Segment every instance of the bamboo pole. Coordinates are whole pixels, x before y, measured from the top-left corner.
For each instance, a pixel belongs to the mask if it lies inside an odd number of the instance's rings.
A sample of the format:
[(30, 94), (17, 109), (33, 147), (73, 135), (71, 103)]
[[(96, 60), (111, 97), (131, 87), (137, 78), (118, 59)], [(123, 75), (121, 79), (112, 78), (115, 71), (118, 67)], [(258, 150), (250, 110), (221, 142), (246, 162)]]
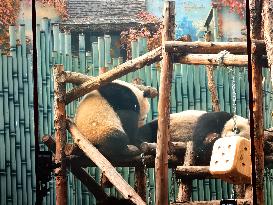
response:
[[(162, 59), (162, 66), (160, 80), (159, 96), (158, 109), (158, 124), (157, 143), (155, 164), (156, 182), (156, 205), (168, 205), (168, 144), (170, 136), (169, 130), (170, 118), (170, 97), (172, 76), (172, 72), (173, 66), (170, 54), (167, 53), (163, 47), (162, 52), (163, 61)], [(164, 4), (163, 16), (164, 16), (163, 24), (162, 41), (163, 46), (166, 40), (174, 40), (175, 28), (175, 1), (166, 1)]]
[(105, 61), (105, 45), (104, 38), (102, 37), (98, 37), (98, 46), (99, 62), (99, 74), (105, 73), (106, 72)]
[(139, 69), (143, 67), (144, 65), (152, 63), (158, 60), (161, 52), (161, 47), (160, 47), (144, 55), (133, 60), (128, 61), (120, 65), (115, 68), (104, 73), (96, 77), (92, 80), (90, 80), (84, 83), (78, 87), (71, 90), (67, 93), (66, 100), (65, 99), (66, 103), (67, 104), (89, 92), (98, 88), (101, 86), (106, 84), (128, 73)]
[(66, 118), (65, 107), (64, 99), (65, 93), (65, 84), (59, 81), (60, 75), (60, 73), (64, 71), (64, 69), (63, 65), (55, 65), (53, 69), (54, 77), (54, 91), (55, 95), (54, 100), (54, 122), (56, 142), (56, 154), (55, 159), (56, 163), (61, 163), (61, 167), (56, 169), (55, 171), (56, 177), (56, 204), (59, 205), (66, 205), (67, 203), (67, 188), (66, 169), (66, 165), (64, 162), (65, 154), (64, 150), (66, 142), (66, 127), (65, 116)]
[(106, 70), (111, 69), (112, 64), (111, 59), (111, 36), (109, 35), (104, 35), (105, 49), (105, 64)]
[(85, 36), (84, 34), (80, 34), (79, 37), (79, 59), (80, 73), (83, 73), (84, 75), (86, 66), (85, 59)]
[(69, 132), (70, 132), (76, 143), (80, 148), (86, 155), (89, 158), (98, 166), (109, 180), (117, 189), (123, 195), (125, 199), (129, 199), (133, 202), (137, 204), (145, 204), (143, 200), (141, 198), (134, 190), (121, 176), (106, 158), (82, 135), (76, 127), (74, 123), (69, 120), (67, 120), (67, 127)]
[[(261, 57), (260, 53), (255, 52), (255, 47), (252, 46), (251, 50), (252, 52), (251, 58), (252, 76), (252, 92), (253, 98), (252, 102), (253, 110), (253, 121), (251, 123), (254, 128), (254, 136), (252, 139), (252, 146), (251, 148), (253, 164), (252, 163), (253, 171), (253, 176), (252, 180), (253, 188), (253, 204), (264, 204), (264, 192), (263, 194), (264, 186), (264, 154), (263, 150), (264, 146), (263, 120), (263, 106), (262, 77), (262, 67), (260, 61)], [(261, 25), (262, 19), (261, 15), (262, 9), (262, 1), (258, 0), (250, 0), (249, 4), (250, 12), (250, 36), (251, 40), (253, 39), (258, 40), (262, 39), (262, 29)]]
[(98, 76), (99, 74), (99, 55), (98, 46), (98, 42), (93, 42), (92, 45), (92, 51), (93, 67), (93, 74), (94, 76)]

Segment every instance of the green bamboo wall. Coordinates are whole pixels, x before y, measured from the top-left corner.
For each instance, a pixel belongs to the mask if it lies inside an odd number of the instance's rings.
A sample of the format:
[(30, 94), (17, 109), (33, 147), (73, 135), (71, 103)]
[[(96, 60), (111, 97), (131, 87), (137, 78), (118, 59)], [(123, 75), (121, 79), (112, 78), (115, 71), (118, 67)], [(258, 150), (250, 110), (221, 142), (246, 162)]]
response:
[[(24, 25), (20, 25), (17, 31), (14, 26), (10, 26), (10, 43), (11, 47), (9, 55), (2, 53), (0, 60), (0, 117), (0, 142), (0, 204), (34, 204), (35, 200), (34, 137), (33, 105), (32, 56), (27, 51), (26, 46)], [(48, 19), (44, 18), (37, 28), (38, 75), (39, 103), (39, 136), (54, 134), (53, 119), (53, 81), (51, 67), (58, 62), (64, 64), (66, 70), (74, 71), (96, 76), (100, 68), (106, 66), (111, 68), (123, 62), (122, 58), (111, 58), (111, 37), (107, 35), (99, 37), (97, 42), (92, 43), (92, 51), (85, 51), (85, 35), (79, 35), (79, 56), (71, 56), (71, 35), (60, 31), (58, 25), (51, 25)], [(175, 64), (172, 85), (171, 108), (172, 113), (190, 109), (197, 109), (211, 111), (211, 98), (207, 88), (207, 80), (205, 67), (188, 65)], [(192, 200), (204, 200), (228, 198), (232, 195), (232, 186), (220, 180), (193, 180)], [(232, 73), (229, 69), (218, 67), (214, 74), (222, 110), (232, 112), (232, 92), (231, 85)], [(237, 114), (248, 118), (248, 90), (247, 70), (243, 68), (235, 68), (236, 78)], [(72, 174), (68, 174), (68, 204), (95, 204), (95, 199), (86, 189)], [(160, 64), (154, 64), (120, 78), (129, 82), (136, 77), (140, 77), (148, 85), (158, 88), (160, 75), (158, 68)], [(271, 115), (273, 103), (272, 94), (272, 85), (270, 81), (268, 69), (264, 69), (264, 91), (265, 127), (272, 127)], [(135, 58), (147, 52), (147, 42), (145, 38), (140, 38), (132, 43), (132, 57)], [(272, 176), (272, 170), (266, 170), (265, 177), (265, 192), (266, 204), (270, 204), (273, 199), (272, 192), (273, 183)], [(149, 177), (147, 184), (147, 197), (150, 196), (150, 201), (154, 203), (155, 184), (154, 179), (154, 169), (150, 169), (146, 172)], [(133, 187), (134, 183), (134, 168), (116, 168)], [(55, 205), (55, 183), (53, 179), (49, 184), (50, 191), (44, 200), (44, 204)], [(151, 110), (148, 116), (148, 122), (157, 116), (157, 108), (158, 98), (150, 99)], [(174, 176), (170, 170), (169, 179), (170, 201), (174, 200), (173, 187), (175, 187), (175, 194), (177, 194), (177, 184), (172, 183)], [(88, 171), (98, 182), (100, 177), (100, 170), (89, 166)], [(73, 117), (78, 101), (75, 101), (67, 106), (67, 114)], [(108, 194), (119, 196), (115, 188), (106, 189)], [(41, 150), (47, 149), (41, 142), (40, 146)], [(67, 89), (71, 89), (73, 85), (67, 85)], [(71, 138), (68, 134), (68, 141), (72, 142)], [(20, 41), (16, 42), (17, 37)]]

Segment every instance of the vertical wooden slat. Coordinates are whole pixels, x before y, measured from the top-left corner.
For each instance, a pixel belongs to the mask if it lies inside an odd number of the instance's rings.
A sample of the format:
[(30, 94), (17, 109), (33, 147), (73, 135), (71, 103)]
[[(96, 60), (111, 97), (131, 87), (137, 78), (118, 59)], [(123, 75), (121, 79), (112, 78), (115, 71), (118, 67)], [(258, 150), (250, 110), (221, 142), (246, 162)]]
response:
[[(18, 80), (19, 100), (19, 105), (20, 129), (19, 127), (20, 133), (20, 138), (18, 143), (20, 144), (21, 162), (22, 164), (19, 176), (17, 172), (18, 184), (18, 204), (22, 204), (22, 179), (19, 180), (20, 177), (27, 177), (28, 179), (27, 180), (31, 182), (31, 169), (30, 154), (28, 161), (26, 157), (27, 148), (27, 142), (26, 144), (27, 138), (26, 138), (27, 136), (29, 141), (30, 139), (30, 134), (25, 127), (25, 121), (27, 120), (28, 114), (28, 109), (24, 111), (24, 93), (22, 69), (22, 46), (18, 44), (17, 49), (17, 55), (18, 75)], [(31, 186), (26, 188), (31, 192), (27, 194), (32, 194)], [(27, 165), (28, 166), (28, 178), (27, 176)], [(30, 144), (28, 144), (29, 146), (28, 148), (30, 153)]]
[(46, 36), (45, 31), (42, 31), (41, 34), (41, 68), (40, 72), (41, 78), (42, 84), (41, 82), (42, 90), (42, 94), (41, 92), (42, 97), (41, 98), (42, 102), (40, 102), (41, 110), (41, 115), (38, 115), (41, 117), (39, 123), (43, 124), (43, 132), (41, 136), (46, 135), (48, 135), (48, 129), (47, 110), (47, 99), (48, 101), (47, 94), (48, 96), (47, 89), (46, 73), (47, 68), (46, 63)]
[(65, 152), (64, 154), (64, 149), (66, 142), (66, 126), (65, 119), (66, 115), (65, 110), (65, 104), (64, 100), (65, 90), (65, 84), (59, 81), (60, 76), (63, 71), (64, 71), (64, 67), (61, 65), (55, 65), (53, 70), (54, 76), (54, 92), (55, 96), (54, 103), (54, 122), (56, 142), (56, 152), (55, 159), (57, 163), (61, 162), (61, 167), (56, 169), (55, 171), (56, 177), (56, 204), (59, 205), (66, 205), (67, 203), (67, 185), (66, 166), (64, 162)]
[(85, 62), (85, 36), (84, 34), (80, 34), (79, 37), (79, 57), (80, 69), (80, 73), (85, 74), (86, 65)]
[(188, 66), (183, 64), (181, 65), (182, 67), (182, 80), (183, 78), (182, 85), (182, 89), (183, 105), (183, 110), (188, 110), (189, 108), (188, 92)]
[[(158, 131), (156, 153), (155, 165), (156, 173), (156, 205), (168, 205), (168, 151), (169, 133), (170, 97), (171, 86), (172, 72), (173, 67), (170, 56), (163, 48), (162, 51), (162, 55), (163, 57), (161, 75), (160, 79), (159, 98), (158, 108), (159, 112), (158, 123)], [(164, 5), (163, 15), (164, 13), (162, 43), (163, 45), (166, 40), (173, 40), (175, 32), (175, 1), (167, 1)]]
[[(252, 169), (255, 177), (252, 178), (253, 190), (253, 204), (264, 204), (264, 193), (263, 195), (264, 185), (263, 177), (264, 175), (264, 154), (263, 150), (264, 144), (264, 139), (263, 126), (264, 128), (263, 119), (263, 104), (262, 100), (263, 96), (262, 89), (262, 68), (260, 62), (261, 54), (255, 51), (257, 50), (252, 45), (251, 49), (252, 53), (251, 58), (252, 76), (252, 93), (253, 101), (252, 108), (253, 110), (252, 115), (251, 125), (254, 125), (254, 137), (252, 137), (252, 146), (251, 148), (253, 164), (252, 165)], [(261, 25), (262, 19), (261, 15), (262, 11), (262, 1), (258, 0), (250, 0), (249, 4), (250, 14), (250, 36), (251, 40), (258, 40), (262, 39), (262, 29)]]
[(111, 63), (112, 65), (111, 60), (111, 36), (109, 35), (104, 35), (105, 49), (105, 64), (106, 70), (112, 69), (111, 68)]
[(13, 170), (12, 174), (13, 182), (12, 182), (14, 186), (13, 189), (13, 197), (15, 197), (13, 202), (14, 204), (18, 204), (17, 191), (17, 189), (18, 183), (20, 187), (22, 183), (22, 179), (21, 170), (22, 166), (21, 149), (21, 138), (24, 134), (24, 128), (22, 124), (22, 129), (19, 128), (21, 127), (20, 114), (19, 90), (18, 79), (18, 69), (16, 49), (16, 31), (15, 26), (10, 26), (9, 28), (10, 40), (10, 54), (12, 59), (12, 63), (10, 66), (13, 83), (13, 87), (12, 94), (13, 92), (14, 112), (14, 119), (15, 127), (15, 140), (11, 145), (11, 150), (14, 151), (15, 158), (13, 163), (17, 170)]
[(177, 112), (181, 112), (183, 110), (183, 106), (182, 91), (182, 83), (181, 68), (181, 64), (176, 63), (175, 65), (174, 63), (175, 68), (173, 69), (175, 69), (176, 77), (176, 93), (175, 93), (177, 98), (176, 99), (176, 106)]
[(194, 66), (194, 94), (195, 104), (194, 106), (195, 110), (200, 110), (201, 108), (201, 93), (200, 76), (200, 66)]
[(93, 75), (95, 76), (99, 75), (99, 59), (98, 46), (98, 42), (93, 42), (92, 45), (92, 50), (93, 58), (92, 56), (93, 62)]
[(7, 55), (2, 55), (3, 65), (3, 81), (4, 101), (4, 117), (5, 137), (5, 142), (6, 162), (6, 182), (9, 182), (5, 184), (6, 188), (6, 202), (4, 203), (11, 204), (11, 162), (10, 164), (11, 159), (10, 140), (10, 114), (8, 114), (12, 111), (9, 108), (9, 90), (8, 71)]
[(99, 60), (98, 58), (99, 63), (98, 61), (99, 65), (99, 72), (100, 74), (106, 72), (105, 65), (105, 45), (104, 38), (102, 37), (98, 37), (98, 52)]
[(206, 70), (204, 66), (200, 66), (200, 85), (201, 89), (200, 87), (201, 97), (201, 108), (202, 110), (206, 110), (207, 97), (206, 86), (206, 78), (205, 80), (206, 76), (205, 78), (206, 74)]
[(32, 196), (32, 202), (34, 203), (36, 199), (36, 191), (35, 193), (36, 186), (35, 163), (34, 165), (35, 160), (35, 147), (34, 128), (34, 111), (33, 106), (34, 108), (33, 99), (33, 82), (32, 71), (31, 66), (32, 68), (32, 58), (31, 54), (27, 54), (26, 69), (28, 84), (28, 95), (29, 102), (28, 107), (29, 105), (30, 126), (29, 124), (30, 130), (30, 136), (32, 136), (30, 139), (31, 153), (32, 171), (31, 176), (32, 174), (32, 185), (33, 189)]
[(0, 152), (0, 188), (1, 186), (0, 191), (1, 196), (0, 201), (1, 204), (5, 204), (6, 202), (6, 184), (7, 179), (6, 166), (6, 156), (5, 137), (5, 124), (4, 105), (5, 101), (4, 96), (4, 73), (3, 69), (2, 53), (0, 49), (0, 51), (0, 96), (0, 116), (4, 116), (1, 118), (0, 119), (0, 143), (2, 146)]

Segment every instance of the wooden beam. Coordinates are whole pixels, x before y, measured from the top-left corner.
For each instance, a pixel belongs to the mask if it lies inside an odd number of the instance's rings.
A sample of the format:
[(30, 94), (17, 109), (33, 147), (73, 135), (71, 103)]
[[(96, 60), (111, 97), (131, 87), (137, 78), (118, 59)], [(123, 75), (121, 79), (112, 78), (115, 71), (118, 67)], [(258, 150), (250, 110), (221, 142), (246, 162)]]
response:
[[(99, 186), (93, 177), (89, 175), (86, 171), (75, 163), (71, 163), (70, 172), (75, 176), (81, 181), (83, 185), (85, 185), (88, 190), (93, 194), (97, 201), (103, 201), (108, 197), (107, 195), (102, 188), (102, 187)], [(55, 153), (55, 149), (56, 143), (54, 139), (52, 137), (48, 136), (44, 136), (42, 139), (43, 143), (54, 153)]]
[(161, 58), (161, 47), (159, 47), (139, 57), (121, 64), (114, 68), (96, 77), (92, 78), (92, 79), (69, 91), (66, 95), (65, 101), (67, 105), (68, 104), (73, 101), (82, 96), (102, 86), (131, 72), (140, 69), (146, 65), (148, 65), (160, 60)]
[(165, 49), (167, 52), (176, 53), (182, 53), (187, 54), (185, 53), (200, 54), (216, 54), (224, 50), (226, 50), (233, 54), (247, 54), (247, 43), (245, 42), (203, 42), (199, 41), (193, 42), (173, 41), (166, 41), (165, 44)]
[[(185, 64), (202, 65), (219, 65), (218, 58), (219, 60), (219, 55), (217, 54), (187, 54), (183, 56), (174, 56), (174, 62), (177, 63)], [(238, 67), (245, 66), (245, 68), (248, 64), (248, 56), (246, 55), (238, 55), (228, 54), (226, 55), (225, 55), (223, 60), (223, 64), (227, 66), (240, 66)]]
[(64, 150), (66, 142), (66, 126), (65, 119), (66, 115), (64, 98), (66, 90), (65, 83), (59, 82), (60, 75), (64, 70), (63, 65), (56, 65), (53, 67), (54, 79), (54, 122), (56, 142), (56, 152), (55, 159), (56, 163), (61, 163), (61, 167), (55, 169), (56, 183), (56, 205), (67, 205), (67, 182), (66, 165), (64, 161), (65, 157), (65, 153)]
[(209, 168), (209, 166), (178, 166), (176, 169), (176, 177), (179, 178), (190, 178), (191, 180), (196, 179), (214, 178), (216, 178), (210, 173)]
[(145, 205), (145, 203), (141, 198), (135, 191), (122, 177), (116, 170), (108, 160), (89, 142), (79, 131), (76, 127), (76, 126), (71, 120), (67, 120), (67, 126), (68, 130), (73, 138), (75, 142), (79, 147), (85, 154), (91, 160), (97, 165), (109, 180), (123, 196), (125, 199), (129, 199), (136, 204), (143, 205)]
[[(220, 204), (220, 200), (213, 200), (211, 201), (202, 201), (186, 202), (181, 202), (181, 203), (179, 202), (171, 203), (171, 205), (218, 205)], [(236, 202), (237, 200), (237, 205), (252, 205), (253, 203), (251, 199), (237, 199)]]
[[(66, 83), (71, 83), (75, 85), (81, 85), (81, 84), (86, 82), (90, 80), (94, 80), (96, 78), (92, 76), (88, 76), (80, 73), (68, 71), (65, 71), (63, 74), (64, 77), (63, 77)], [(140, 85), (136, 84), (133, 85), (135, 86), (139, 89), (145, 93), (146, 97), (150, 98), (154, 98), (154, 97), (158, 96), (158, 92), (157, 89), (149, 86)]]
[[(163, 61), (162, 59), (162, 66), (160, 78), (159, 98), (158, 107), (158, 124), (157, 143), (155, 164), (156, 184), (156, 205), (168, 205), (168, 144), (170, 136), (169, 128), (170, 122), (170, 97), (173, 65), (170, 54), (167, 53), (163, 47), (162, 52)], [(175, 28), (175, 1), (164, 1), (163, 17), (164, 16), (163, 22), (162, 41), (162, 46), (168, 40), (174, 40)]]
[[(186, 147), (186, 143), (184, 142), (169, 142), (168, 154), (171, 155), (173, 154), (182, 155), (185, 153)], [(156, 153), (156, 143), (151, 143), (143, 142), (140, 146), (140, 151), (146, 155), (155, 155)]]
[[(250, 124), (254, 129), (254, 137), (253, 134), (253, 130), (251, 130), (251, 140), (252, 144), (251, 148), (252, 160), (252, 171), (253, 175), (252, 179), (253, 189), (253, 204), (264, 204), (264, 151), (263, 153), (264, 145), (264, 138), (263, 125), (264, 127), (263, 118), (263, 99), (262, 82), (263, 78), (262, 75), (261, 54), (256, 51), (252, 45), (251, 49), (252, 53), (251, 58), (251, 65), (252, 71), (250, 76), (252, 83), (252, 93), (250, 93), (250, 100), (252, 100), (252, 109), (250, 109), (251, 118)], [(261, 15), (262, 11), (262, 0), (250, 0), (249, 4), (250, 18), (250, 40), (261, 40), (263, 35), (262, 34), (262, 19)]]

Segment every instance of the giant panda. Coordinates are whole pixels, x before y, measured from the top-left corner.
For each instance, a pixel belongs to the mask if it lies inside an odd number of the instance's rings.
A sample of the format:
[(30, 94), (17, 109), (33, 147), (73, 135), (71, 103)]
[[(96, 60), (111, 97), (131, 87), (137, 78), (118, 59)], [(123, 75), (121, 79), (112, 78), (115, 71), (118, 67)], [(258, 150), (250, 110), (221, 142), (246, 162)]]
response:
[[(170, 115), (170, 140), (174, 142), (182, 142), (193, 141), (194, 161), (196, 165), (202, 165), (206, 166), (210, 164), (209, 163), (208, 156), (210, 156), (212, 152), (213, 143), (220, 137), (228, 137), (234, 134), (234, 124), (233, 115), (229, 113), (225, 112), (208, 112), (196, 110), (188, 110), (183, 112), (175, 113)], [(156, 142), (157, 138), (158, 123), (156, 119), (149, 123), (138, 129), (137, 139), (138, 139), (136, 146), (140, 146), (141, 142)], [(236, 121), (237, 129), (235, 130), (236, 134), (246, 138), (250, 139), (250, 129), (248, 119), (236, 115)]]
[(134, 149), (129, 152), (127, 144), (135, 144), (135, 135), (137, 132), (138, 127), (143, 126), (150, 108), (149, 102), (145, 93), (133, 84), (118, 80), (116, 80), (101, 87), (97, 90), (91, 92), (85, 95), (78, 105), (75, 115), (74, 121), (79, 131), (109, 159), (115, 160), (120, 158), (121, 154), (125, 156), (129, 153), (137, 153), (138, 149)]

